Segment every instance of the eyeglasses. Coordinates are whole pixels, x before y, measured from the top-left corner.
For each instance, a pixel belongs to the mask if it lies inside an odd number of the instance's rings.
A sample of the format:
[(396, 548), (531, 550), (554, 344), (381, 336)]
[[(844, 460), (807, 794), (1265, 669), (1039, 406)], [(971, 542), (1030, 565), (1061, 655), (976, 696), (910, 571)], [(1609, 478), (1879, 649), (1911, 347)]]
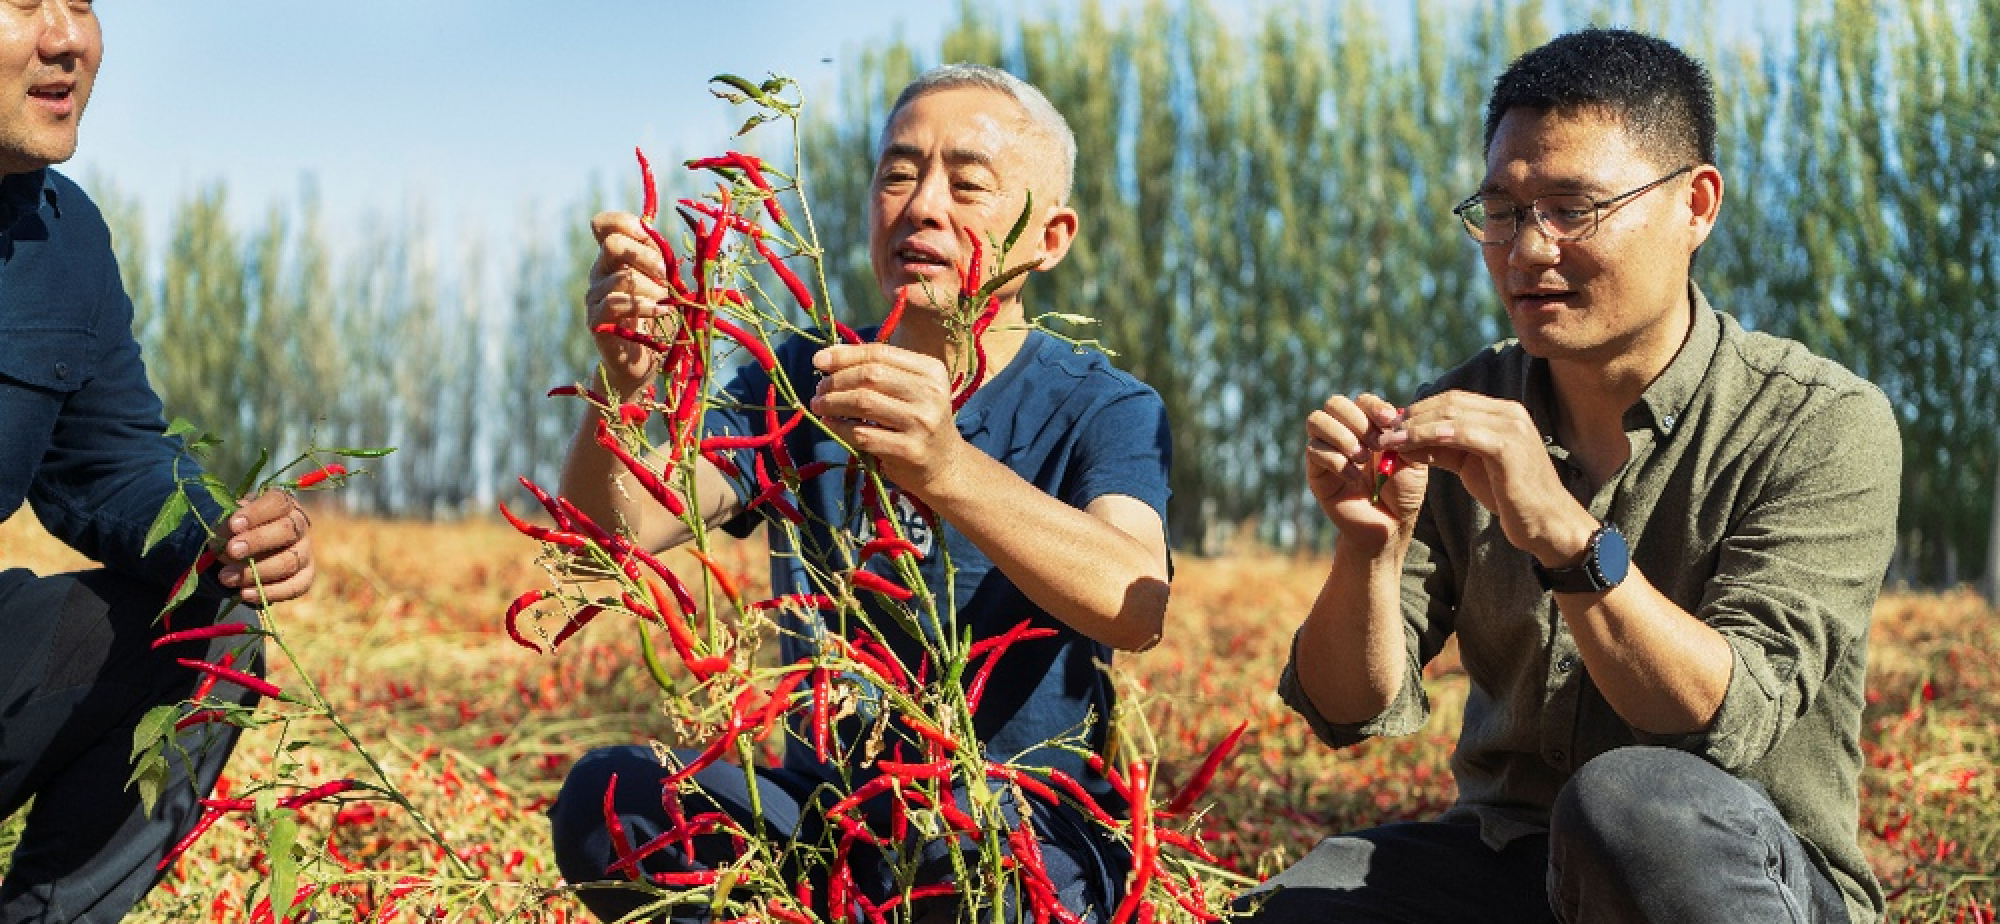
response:
[(1497, 246), (1512, 242), (1521, 227), (1523, 215), (1532, 214), (1544, 235), (1552, 241), (1561, 242), (1581, 241), (1594, 235), (1604, 211), (1647, 192), (1696, 168), (1689, 164), (1640, 187), (1604, 200), (1595, 200), (1586, 195), (1571, 193), (1543, 195), (1524, 207), (1504, 207), (1505, 200), (1498, 197), (1486, 198), (1479, 194), (1470, 197), (1451, 210), (1461, 219), (1469, 235), (1482, 245)]

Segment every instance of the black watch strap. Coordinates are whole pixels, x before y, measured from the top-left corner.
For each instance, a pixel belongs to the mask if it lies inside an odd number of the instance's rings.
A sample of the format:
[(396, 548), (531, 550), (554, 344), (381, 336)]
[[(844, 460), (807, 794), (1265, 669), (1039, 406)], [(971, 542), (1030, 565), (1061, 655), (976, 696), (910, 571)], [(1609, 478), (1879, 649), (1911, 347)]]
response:
[(1531, 559), (1533, 570), (1541, 587), (1546, 591), (1562, 593), (1586, 593), (1607, 591), (1621, 584), (1629, 568), (1630, 556), (1628, 543), (1617, 527), (1607, 523), (1600, 523), (1587, 542), (1585, 557), (1579, 565), (1555, 569), (1544, 568), (1538, 560)]

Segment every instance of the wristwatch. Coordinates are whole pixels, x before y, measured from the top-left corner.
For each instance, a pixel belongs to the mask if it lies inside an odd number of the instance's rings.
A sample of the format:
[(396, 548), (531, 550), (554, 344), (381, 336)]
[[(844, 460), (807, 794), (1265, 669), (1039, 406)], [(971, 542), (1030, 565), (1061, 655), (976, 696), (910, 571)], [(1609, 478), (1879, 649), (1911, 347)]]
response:
[(1532, 560), (1533, 570), (1543, 590), (1561, 593), (1582, 593), (1606, 591), (1616, 587), (1624, 580), (1630, 570), (1630, 551), (1628, 542), (1615, 525), (1601, 523), (1588, 539), (1586, 553), (1582, 562), (1574, 566), (1555, 569), (1544, 568), (1538, 560)]

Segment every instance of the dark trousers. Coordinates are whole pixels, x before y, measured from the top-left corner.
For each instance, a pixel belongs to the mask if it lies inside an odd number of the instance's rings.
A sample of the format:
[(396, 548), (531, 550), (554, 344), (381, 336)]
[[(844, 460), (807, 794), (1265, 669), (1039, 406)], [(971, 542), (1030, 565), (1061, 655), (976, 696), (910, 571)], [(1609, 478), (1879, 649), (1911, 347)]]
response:
[(1762, 790), (1682, 751), (1631, 746), (1608, 752), (1583, 766), (1558, 795), (1548, 834), (1520, 837), (1497, 851), (1484, 844), (1477, 822), (1410, 822), (1326, 838), (1304, 858), (1238, 902), (1241, 907), (1258, 908), (1254, 924), (1361, 922), (1546, 922), (1601, 924), (1605, 922), (1843, 924), (1849, 919), (1839, 889), (1819, 870)]
[[(117, 922), (159, 880), (158, 861), (200, 815), (198, 800), (213, 790), (238, 731), (222, 722), (193, 726), (176, 739), (189, 757), (171, 756), (169, 783), (151, 815), (144, 813), (136, 789), (128, 789), (135, 725), (150, 708), (189, 697), (201, 675), (175, 663), (176, 656), (215, 661), (226, 651), (239, 650), (237, 667), (260, 672), (261, 660), (242, 638), (186, 643), (155, 651), (149, 646), (163, 631), (155, 622), (165, 591), (99, 570), (40, 578), (20, 568), (0, 573), (0, 816), (10, 816), (34, 799), (0, 891), (0, 922)], [(191, 628), (216, 622), (220, 604), (194, 600), (173, 614), (174, 629)], [(218, 684), (213, 695), (248, 704), (255, 695), (232, 684)], [(248, 609), (234, 608), (229, 621), (254, 620)]]
[[(635, 848), (670, 828), (661, 800), (661, 781), (668, 774), (648, 748), (616, 747), (591, 751), (573, 767), (549, 812), (557, 864), (566, 882), (607, 884), (579, 893), (589, 910), (602, 921), (615, 921), (653, 902), (647, 893), (614, 885), (623, 878), (605, 875), (615, 856), (602, 807), (612, 774), (618, 776), (613, 806)], [(1119, 895), (1130, 863), (1128, 853), (1096, 835), (1075, 809), (1036, 802), (1032, 810), (1044, 865), (1063, 905), (1090, 920), (1105, 920)], [(821, 810), (840, 797), (816, 777), (780, 768), (757, 769), (758, 795), (767, 843), (809, 845), (827, 843)], [(690, 816), (720, 810), (748, 829), (753, 818), (749, 787), (741, 767), (716, 763), (694, 775), (707, 799), (683, 795), (684, 811)], [(719, 867), (739, 857), (727, 835), (695, 839), (693, 858), (670, 846), (641, 862), (642, 873), (685, 872)], [(864, 844), (856, 844), (850, 861), (859, 891), (877, 904), (895, 894), (890, 861)], [(917, 885), (949, 880), (952, 867), (948, 844), (917, 844)], [(934, 901), (916, 908), (918, 920), (957, 920), (955, 904)], [(668, 918), (678, 923), (707, 921), (707, 907), (675, 910)], [(1001, 920), (1027, 919), (1014, 896), (1004, 896)], [(811, 881), (816, 902), (823, 902), (828, 890), (822, 877)], [(864, 816), (877, 817), (885, 801), (860, 809)], [(788, 860), (784, 874), (794, 879), (804, 872)], [(889, 829), (887, 824), (870, 824), (878, 832)]]

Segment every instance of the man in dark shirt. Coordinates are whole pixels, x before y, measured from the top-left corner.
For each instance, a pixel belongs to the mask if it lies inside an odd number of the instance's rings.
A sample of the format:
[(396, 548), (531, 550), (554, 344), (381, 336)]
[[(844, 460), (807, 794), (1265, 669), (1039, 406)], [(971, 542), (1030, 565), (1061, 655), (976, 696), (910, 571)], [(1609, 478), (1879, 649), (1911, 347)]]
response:
[[(903, 91), (883, 130), (870, 201), (870, 255), (885, 300), (905, 291), (909, 308), (887, 343), (824, 346), (797, 336), (778, 349), (777, 362), (812, 405), (848, 445), (871, 454), (891, 488), (890, 511), (917, 547), (924, 581), (956, 624), (943, 631), (987, 640), (1026, 620), (1052, 635), (1012, 649), (984, 692), (974, 727), (989, 760), (1056, 769), (1105, 790), (1073, 746), (1102, 751), (1114, 696), (1100, 668), (1116, 650), (1140, 650), (1156, 642), (1166, 613), (1168, 558), (1164, 527), (1169, 442), (1163, 405), (1154, 391), (1112, 367), (1101, 353), (1075, 350), (1024, 323), (1020, 276), (998, 291), (1002, 307), (984, 341), (985, 384), (954, 415), (946, 359), (968, 349), (946, 326), (972, 236), (998, 243), (1031, 200), (1035, 211), (1013, 252), (988, 255), (987, 266), (1057, 265), (1072, 243), (1078, 216), (1066, 205), (1075, 150), (1068, 126), (1038, 90), (997, 69), (955, 64), (925, 74)], [(551, 814), (559, 865), (570, 882), (600, 881), (612, 859), (602, 806), (609, 777), (617, 774), (617, 811), (631, 837), (651, 837), (667, 827), (657, 784), (666, 771), (646, 748), (595, 751), (574, 767)], [(795, 547), (785, 529), (773, 528), (775, 591), (833, 592), (825, 577), (853, 566), (841, 551), (869, 535), (860, 498), (834, 473), (800, 487), (805, 524)], [(1036, 803), (1033, 810), (1044, 862), (1061, 901), (1074, 912), (1100, 920), (1117, 900), (1130, 861), (1072, 806)], [(601, 522), (623, 522), (651, 549), (690, 540), (687, 525), (628, 484), (623, 465), (597, 445), (589, 416), (565, 463), (564, 493)], [(665, 266), (633, 215), (606, 214), (592, 223), (603, 249), (593, 274), (590, 323), (629, 323), (660, 312)], [(815, 829), (809, 797), (816, 786), (871, 767), (831, 767), (806, 747), (790, 747), (782, 768), (759, 769), (759, 803), (765, 824), (792, 833)], [(745, 534), (765, 511), (748, 509), (757, 488), (699, 459), (696, 495), (707, 520)], [(748, 363), (706, 420), (710, 433), (765, 433), (766, 372)], [(601, 368), (615, 401), (628, 400), (656, 375), (657, 355), (600, 333)], [(810, 423), (789, 431), (787, 451), (798, 465), (848, 460), (840, 443)], [(752, 801), (739, 768), (715, 767), (695, 778), (731, 815), (746, 817)], [(788, 614), (787, 659), (809, 652), (812, 640), (838, 629), (814, 615)], [(581, 896), (607, 922), (639, 907), (637, 892), (594, 888)], [(675, 872), (728, 860), (727, 852), (686, 857), (670, 847), (647, 858), (646, 872)], [(891, 647), (913, 663), (919, 640), (873, 608)], [(915, 512), (917, 502), (936, 512), (937, 530)], [(896, 580), (886, 555), (868, 565)], [(881, 902), (884, 884), (869, 881), (862, 889)], [(762, 468), (745, 454), (737, 469)], [(700, 920), (706, 908), (676, 915)]]
[[(219, 658), (228, 645), (157, 652), (149, 648), (170, 586), (201, 553), (208, 536), (192, 520), (143, 555), (145, 534), (176, 483), (177, 442), (166, 438), (161, 403), (148, 385), (106, 226), (88, 197), (49, 166), (68, 159), (101, 56), (101, 32), (89, 4), (49, 0), (0, 5), (0, 520), (30, 503), (48, 531), (104, 567), (42, 578), (22, 568), (0, 571), (0, 705), (0, 818), (35, 800), (0, 891), (0, 922), (117, 922), (159, 878), (156, 867), (168, 847), (192, 824), (224, 764), (235, 729), (214, 724), (192, 727), (178, 742), (196, 761), (170, 760), (171, 777), (150, 817), (127, 785), (135, 724), (150, 708), (190, 696), (200, 677), (175, 663), (175, 657)], [(194, 602), (175, 613), (177, 628), (218, 620), (230, 598), (256, 605), (295, 598), (307, 591), (314, 573), (307, 521), (288, 494), (273, 492), (250, 500), (218, 530), (218, 566), (203, 574)], [(221, 513), (202, 491), (191, 496), (213, 523)], [(248, 703), (254, 695), (226, 683), (216, 693)], [(188, 459), (180, 459), (179, 477), (200, 474)], [(245, 571), (254, 557), (263, 597)]]
[(1516, 334), (1427, 386), (1405, 410), (1375, 396), (1334, 397), (1307, 419), (1308, 484), (1339, 533), (1330, 575), (1295, 639), (1279, 692), (1331, 746), (1418, 730), (1430, 713), (1420, 670), (1455, 634), (1471, 685), (1453, 767), (1460, 799), (1443, 817), (1332, 836), (1256, 893), (1260, 921), (1873, 921), (1884, 901), (1856, 842), (1860, 720), (1869, 616), (1893, 547), (1901, 453), (1895, 419), (1880, 390), (1795, 343), (1748, 332), (1709, 305), (1689, 276), (1694, 255), (1716, 223), (1724, 186), (1714, 160), (1714, 105), (1706, 70), (1666, 42), (1626, 31), (1590, 30), (1563, 36), (1517, 60), (1497, 82), (1487, 112), (1486, 180), (1456, 211), (1479, 247)]

